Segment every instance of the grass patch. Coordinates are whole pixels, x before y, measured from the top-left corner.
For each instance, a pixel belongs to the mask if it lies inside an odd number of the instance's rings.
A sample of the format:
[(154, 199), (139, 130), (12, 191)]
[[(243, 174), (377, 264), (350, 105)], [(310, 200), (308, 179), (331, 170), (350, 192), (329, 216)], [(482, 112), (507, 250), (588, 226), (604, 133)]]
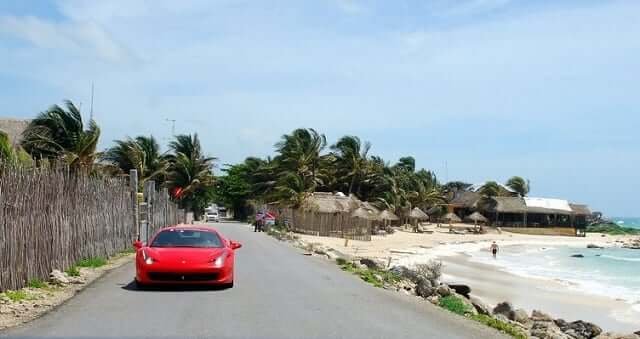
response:
[(75, 265), (78, 267), (91, 268), (95, 268), (103, 266), (107, 264), (107, 260), (105, 258), (99, 257), (93, 257), (95, 258), (90, 258), (81, 260)]
[(6, 290), (3, 294), (8, 297), (11, 301), (16, 302), (22, 301), (25, 300), (32, 300), (34, 297), (26, 292), (22, 290), (18, 290), (14, 291), (10, 290)]
[(510, 335), (517, 339), (526, 339), (527, 335), (521, 331), (518, 327), (513, 325), (496, 319), (486, 315), (477, 314), (470, 318), (474, 320), (485, 325), (493, 328)]
[(362, 280), (377, 287), (383, 287), (385, 283), (390, 284), (395, 283), (401, 280), (401, 278), (395, 274), (391, 272), (382, 270), (365, 268), (367, 269), (360, 268), (354, 264), (349, 262), (342, 258), (337, 258), (336, 263), (340, 266), (342, 270), (358, 275)]
[(27, 285), (28, 287), (36, 289), (42, 289), (48, 287), (48, 284), (45, 282), (39, 279), (34, 279), (30, 281), (29, 281)]
[(592, 225), (587, 227), (586, 232), (591, 233), (602, 233), (612, 235), (636, 235), (640, 234), (640, 230), (639, 229), (624, 227), (619, 225), (611, 224), (600, 224), (596, 225)]
[(471, 312), (468, 305), (457, 296), (450, 295), (445, 297), (441, 298), (439, 302), (439, 306), (446, 309), (451, 312), (461, 315), (464, 315)]
[(64, 272), (68, 275), (73, 277), (77, 277), (80, 276), (80, 272), (78, 268), (75, 266), (71, 266)]

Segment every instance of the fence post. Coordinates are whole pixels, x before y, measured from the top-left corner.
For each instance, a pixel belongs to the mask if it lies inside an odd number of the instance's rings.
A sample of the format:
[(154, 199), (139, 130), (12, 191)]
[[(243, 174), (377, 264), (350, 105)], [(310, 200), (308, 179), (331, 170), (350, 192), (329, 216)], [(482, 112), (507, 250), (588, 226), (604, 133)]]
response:
[(139, 208), (137, 195), (138, 189), (138, 179), (137, 170), (131, 169), (129, 173), (130, 188), (131, 192), (133, 208), (133, 218), (134, 228), (137, 233), (137, 240), (140, 241), (140, 237), (141, 233), (139, 218)]
[(154, 205), (155, 185), (155, 181), (149, 180), (144, 183), (144, 199), (147, 205), (147, 217), (146, 228), (145, 237), (146, 235), (145, 243), (148, 243), (150, 230), (153, 230), (154, 224), (153, 225), (154, 208), (153, 203)]

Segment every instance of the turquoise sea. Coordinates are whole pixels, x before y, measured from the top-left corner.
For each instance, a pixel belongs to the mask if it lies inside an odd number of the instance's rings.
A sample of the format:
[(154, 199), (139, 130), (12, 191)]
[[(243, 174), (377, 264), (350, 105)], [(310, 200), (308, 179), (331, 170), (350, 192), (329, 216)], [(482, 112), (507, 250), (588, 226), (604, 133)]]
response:
[(620, 226), (625, 227), (636, 228), (640, 229), (640, 217), (612, 217), (608, 219), (610, 219), (614, 222)]

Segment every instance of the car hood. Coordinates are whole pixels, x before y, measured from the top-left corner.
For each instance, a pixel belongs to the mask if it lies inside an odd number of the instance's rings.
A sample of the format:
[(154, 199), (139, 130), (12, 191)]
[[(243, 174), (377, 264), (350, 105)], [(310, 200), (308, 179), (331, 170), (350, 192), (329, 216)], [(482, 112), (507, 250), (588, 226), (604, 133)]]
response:
[(148, 253), (153, 259), (163, 263), (207, 263), (214, 260), (227, 251), (225, 248), (166, 248), (150, 247), (145, 249), (149, 252)]

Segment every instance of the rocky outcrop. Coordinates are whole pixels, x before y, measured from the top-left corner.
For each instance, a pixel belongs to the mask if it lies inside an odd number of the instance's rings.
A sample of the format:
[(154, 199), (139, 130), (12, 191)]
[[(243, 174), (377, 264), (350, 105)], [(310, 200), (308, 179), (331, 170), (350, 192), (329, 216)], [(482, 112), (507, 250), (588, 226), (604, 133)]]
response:
[(427, 298), (435, 294), (436, 290), (428, 279), (423, 278), (421, 279), (420, 279), (416, 285), (415, 289), (416, 295), (421, 296), (419, 297)]
[(444, 284), (437, 287), (436, 291), (439, 296), (444, 297), (448, 296), (452, 294), (452, 290), (446, 285), (445, 286)]
[(527, 311), (523, 309), (517, 309), (513, 312), (514, 318), (515, 319), (510, 319), (521, 324), (525, 325), (529, 323), (529, 317)]
[(54, 285), (63, 286), (68, 285), (70, 282), (66, 275), (66, 274), (61, 271), (56, 269), (51, 272), (49, 277), (49, 281)]
[(469, 298), (469, 295), (471, 291), (471, 289), (468, 285), (460, 284), (447, 284), (449, 288), (455, 291), (456, 293), (461, 295), (465, 297), (465, 298)]
[(580, 320), (568, 323), (562, 319), (558, 319), (554, 322), (564, 333), (574, 338), (579, 339), (589, 339), (594, 338), (602, 333), (602, 329), (596, 325), (591, 323)]
[(571, 257), (576, 258), (584, 258), (584, 255), (582, 254), (574, 254), (572, 255), (571, 256)]
[(479, 314), (487, 315), (491, 315), (491, 310), (489, 306), (487, 305), (481, 300), (473, 296), (470, 296), (469, 299), (473, 306)]
[(372, 269), (380, 269), (379, 265), (373, 260), (372, 259), (364, 258), (362, 259), (360, 259), (360, 264), (365, 265), (367, 268)]
[(601, 246), (594, 244), (588, 244), (587, 247), (589, 249), (602, 249), (605, 247)]
[(493, 312), (494, 315), (502, 315), (508, 319), (509, 320), (515, 320), (515, 312), (511, 303), (505, 301), (505, 302), (500, 303), (494, 307)]

